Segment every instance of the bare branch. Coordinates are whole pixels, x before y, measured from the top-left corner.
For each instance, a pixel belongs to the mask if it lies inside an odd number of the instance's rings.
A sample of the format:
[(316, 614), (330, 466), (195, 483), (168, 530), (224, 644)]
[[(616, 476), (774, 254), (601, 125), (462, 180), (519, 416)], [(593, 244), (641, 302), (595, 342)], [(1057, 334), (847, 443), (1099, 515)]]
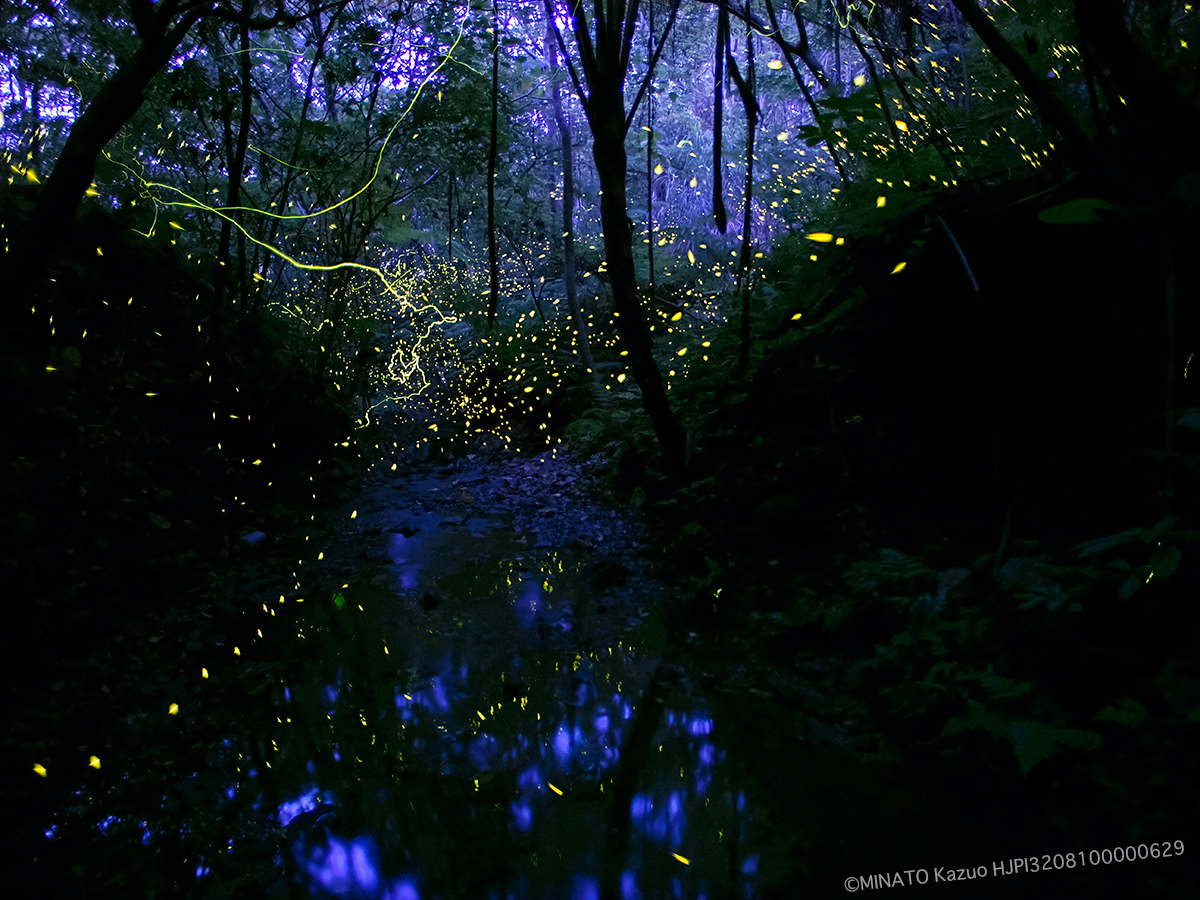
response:
[(625, 126), (627, 132), (631, 126), (636, 112), (653, 76), (657, 62), (666, 43), (666, 39), (676, 19), (681, 0), (673, 0), (670, 15), (657, 48), (652, 55), (646, 74), (641, 83), (633, 101), (626, 119)]

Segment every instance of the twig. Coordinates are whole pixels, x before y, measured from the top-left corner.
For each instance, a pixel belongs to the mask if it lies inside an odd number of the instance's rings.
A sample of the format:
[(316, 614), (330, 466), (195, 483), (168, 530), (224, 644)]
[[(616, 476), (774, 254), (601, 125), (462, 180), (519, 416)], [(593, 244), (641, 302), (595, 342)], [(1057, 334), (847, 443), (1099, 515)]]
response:
[(964, 253), (947, 223), (939, 214), (937, 218), (946, 232), (958, 254), (970, 281), (975, 292), (979, 292), (980, 289), (967, 260)]

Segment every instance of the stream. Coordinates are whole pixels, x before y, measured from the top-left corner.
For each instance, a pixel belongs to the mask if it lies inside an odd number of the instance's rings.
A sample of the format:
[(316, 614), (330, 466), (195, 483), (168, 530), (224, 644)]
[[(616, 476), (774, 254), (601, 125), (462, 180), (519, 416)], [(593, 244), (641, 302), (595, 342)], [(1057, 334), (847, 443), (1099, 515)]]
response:
[(728, 766), (704, 695), (678, 667), (662, 664), (667, 634), (658, 611), (665, 590), (642, 553), (642, 530), (626, 513), (597, 505), (586, 489), (603, 456), (579, 464), (551, 451), (532, 459), (489, 453), (374, 479), (346, 510), (348, 526), (336, 546), (322, 553), (322, 572), (331, 577), (328, 602), (309, 597), (298, 617), (281, 715), (271, 737), (272, 752), (236, 788), (254, 791), (263, 765), (271, 770), (263, 798), (277, 809), (281, 897), (303, 886), (315, 896), (410, 898), (422, 897), (599, 898), (602, 892), (628, 898), (754, 896), (758, 856), (743, 843), (753, 813)]

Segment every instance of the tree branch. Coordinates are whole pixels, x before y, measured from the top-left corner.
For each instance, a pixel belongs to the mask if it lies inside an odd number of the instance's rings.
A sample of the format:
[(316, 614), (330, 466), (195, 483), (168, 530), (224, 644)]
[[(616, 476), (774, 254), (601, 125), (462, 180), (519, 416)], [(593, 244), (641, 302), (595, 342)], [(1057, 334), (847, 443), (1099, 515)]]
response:
[(641, 83), (628, 113), (625, 124), (626, 133), (631, 126), (637, 110), (653, 76), (657, 62), (665, 45), (667, 36), (672, 28), (677, 16), (680, 0), (672, 0), (672, 6), (669, 18), (657, 48), (654, 52), (648, 65), (647, 72)]

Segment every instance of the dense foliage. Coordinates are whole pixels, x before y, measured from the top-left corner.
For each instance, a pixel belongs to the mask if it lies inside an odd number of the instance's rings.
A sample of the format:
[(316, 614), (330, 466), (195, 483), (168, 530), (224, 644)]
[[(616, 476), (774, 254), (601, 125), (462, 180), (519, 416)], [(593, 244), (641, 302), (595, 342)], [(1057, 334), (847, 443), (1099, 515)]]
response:
[[(294, 591), (320, 514), (365, 471), (474, 450), (490, 439), (524, 453), (552, 447), (612, 459), (606, 490), (647, 519), (655, 560), (673, 590), (665, 655), (704, 668), (707, 689), (765, 761), (747, 775), (778, 827), (761, 884), (782, 894), (806, 878), (834, 882), (859, 860), (792, 822), (790, 806), (815, 800), (774, 781), (815, 720), (854, 722), (827, 743), (875, 753), (932, 790), (942, 823), (977, 815), (976, 800), (1012, 826), (958, 836), (956, 852), (995, 837), (1010, 856), (1061, 845), (1175, 839), (1195, 801), (1197, 520), (1200, 410), (1193, 371), (1197, 276), (1187, 250), (1196, 241), (1199, 15), (1175, 0), (748, 1), (274, 2), (18, 0), (0, 24), (0, 142), (9, 172), (0, 194), (0, 359), (9, 405), (0, 453), (6, 624), (29, 658), (8, 657), (5, 792), (39, 828), (101, 792), (145, 813), (170, 766), (226, 769), (266, 746), (246, 729), (226, 739), (219, 717), (277, 669), (243, 670), (218, 699), (166, 672), (173, 654), (253, 639), (234, 580)], [(180, 889), (183, 868), (133, 872), (120, 842), (170, 828), (162, 810), (125, 835), (75, 831), (46, 857), (40, 833), (15, 844), (30, 888), (60, 861), (58, 888), (138, 897)], [(211, 897), (270, 888), (273, 851), (246, 804), (198, 821), (192, 848), (238, 827), (253, 852), (224, 862)], [(180, 697), (206, 703), (206, 731), (191, 744), (130, 712)], [(133, 786), (36, 777), (82, 766), (98, 746), (146, 765)], [(440, 808), (441, 780), (408, 773), (422, 808), (487, 832), (458, 792)], [(1113, 877), (1131, 893), (1189, 894), (1187, 879), (1143, 878), (1126, 867)], [(258, 529), (282, 535), (277, 560), (247, 562), (239, 538)], [(924, 807), (881, 777), (896, 823)], [(880, 867), (913, 862), (909, 846), (881, 855)], [(446, 891), (483, 891), (445, 871)]]

